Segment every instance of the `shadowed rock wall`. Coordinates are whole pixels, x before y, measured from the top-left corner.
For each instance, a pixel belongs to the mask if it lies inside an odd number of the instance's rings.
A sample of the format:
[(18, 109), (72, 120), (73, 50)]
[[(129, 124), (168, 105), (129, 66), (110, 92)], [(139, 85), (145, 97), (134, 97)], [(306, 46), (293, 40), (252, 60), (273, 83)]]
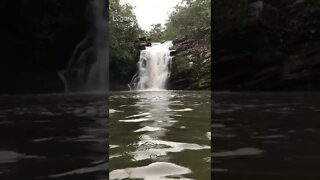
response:
[(315, 0), (291, 0), (279, 1), (273, 0), (245, 1), (240, 5), (233, 0), (228, 0), (224, 1), (217, 1), (213, 17), (213, 25), (215, 28), (215, 34), (213, 40), (213, 48), (216, 52), (213, 54), (212, 73), (213, 90), (237, 90), (241, 91), (254, 90), (272, 90), (276, 91), (285, 90), (320, 90), (320, 20), (320, 2)]

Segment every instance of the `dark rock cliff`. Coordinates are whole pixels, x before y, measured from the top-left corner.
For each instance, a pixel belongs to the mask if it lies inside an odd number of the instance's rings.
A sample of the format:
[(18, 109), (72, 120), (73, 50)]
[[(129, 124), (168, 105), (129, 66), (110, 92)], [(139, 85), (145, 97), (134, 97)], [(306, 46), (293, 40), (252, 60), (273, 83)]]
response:
[(171, 55), (173, 56), (172, 65), (171, 76), (169, 82), (169, 88), (176, 90), (209, 90), (211, 85), (211, 54), (210, 43), (201, 43), (202, 37), (180, 37), (172, 41), (173, 45)]
[(320, 90), (320, 14), (320, 2), (315, 0), (290, 0), (280, 1), (272, 0), (248, 1), (241, 6), (232, 0), (227, 0), (223, 2), (217, 2), (215, 9), (218, 9), (213, 15), (213, 26), (216, 27), (213, 42), (213, 48), (215, 52), (213, 56), (212, 67), (212, 90), (234, 90), (245, 91), (270, 90), (274, 91), (287, 90)]

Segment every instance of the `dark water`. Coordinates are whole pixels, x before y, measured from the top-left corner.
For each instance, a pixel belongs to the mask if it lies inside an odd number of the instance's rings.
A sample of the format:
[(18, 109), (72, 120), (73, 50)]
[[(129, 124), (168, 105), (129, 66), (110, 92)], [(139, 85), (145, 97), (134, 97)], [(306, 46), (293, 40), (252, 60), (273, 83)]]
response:
[(111, 94), (110, 101), (110, 179), (133, 179), (156, 180), (182, 179), (210, 180), (210, 175), (211, 164), (210, 157), (210, 117), (211, 97), (210, 92), (176, 91), (143, 91), (139, 92), (119, 92)]
[(0, 180), (15, 179), (19, 180), (40, 179), (87, 180), (99, 180), (108, 179), (107, 124), (107, 96), (104, 94), (84, 94), (80, 95), (45, 95), (23, 96), (0, 96)]
[(213, 100), (212, 118), (213, 148), (213, 179), (220, 180), (240, 180), (244, 179), (269, 180), (285, 180), (320, 179), (320, 93), (213, 93)]

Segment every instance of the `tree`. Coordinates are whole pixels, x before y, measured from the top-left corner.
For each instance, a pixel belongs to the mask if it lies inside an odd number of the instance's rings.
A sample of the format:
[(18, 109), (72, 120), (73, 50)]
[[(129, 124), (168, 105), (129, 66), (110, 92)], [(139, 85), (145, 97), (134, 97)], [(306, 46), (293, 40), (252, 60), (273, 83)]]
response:
[(136, 72), (135, 65), (136, 51), (134, 43), (137, 39), (143, 32), (139, 26), (135, 15), (133, 12), (133, 8), (130, 4), (125, 4), (121, 5), (119, 0), (111, 0), (109, 6), (109, 36), (110, 58), (110, 73), (111, 77), (123, 78), (117, 81), (124, 81), (130, 77), (135, 70)]
[(163, 32), (165, 29), (162, 25), (163, 24), (159, 23), (157, 24), (153, 24), (151, 25), (152, 27), (150, 31), (148, 33), (152, 41), (160, 41), (162, 40), (162, 36)]

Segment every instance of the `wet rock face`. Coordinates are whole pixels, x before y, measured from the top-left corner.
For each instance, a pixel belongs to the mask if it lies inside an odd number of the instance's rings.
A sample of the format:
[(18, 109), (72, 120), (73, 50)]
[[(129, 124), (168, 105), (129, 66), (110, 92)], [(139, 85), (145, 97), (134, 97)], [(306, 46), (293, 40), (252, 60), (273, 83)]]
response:
[(151, 39), (144, 36), (143, 37), (139, 37), (135, 42), (135, 47), (136, 45), (137, 50), (144, 50), (147, 46), (151, 46)]
[[(212, 65), (212, 72), (213, 90), (284, 90), (320, 90), (320, 82), (315, 80), (320, 78), (319, 74), (320, 44), (320, 22), (316, 19), (320, 18), (320, 1), (287, 0), (283, 1), (265, 0), (261, 1), (252, 1), (248, 3), (245, 19), (240, 26), (236, 22), (229, 24), (229, 27), (224, 26), (217, 29), (218, 35), (215, 36), (213, 43), (215, 51), (214, 58)], [(226, 19), (228, 15), (219, 14)], [(217, 18), (213, 23), (218, 22)]]
[(211, 56), (211, 50), (208, 44), (200, 44), (197, 39), (184, 37), (180, 37), (173, 40), (173, 45), (172, 50), (170, 55), (173, 56), (171, 76), (169, 82), (169, 89), (186, 89), (191, 90), (206, 89), (210, 89), (211, 79), (210, 80)]

